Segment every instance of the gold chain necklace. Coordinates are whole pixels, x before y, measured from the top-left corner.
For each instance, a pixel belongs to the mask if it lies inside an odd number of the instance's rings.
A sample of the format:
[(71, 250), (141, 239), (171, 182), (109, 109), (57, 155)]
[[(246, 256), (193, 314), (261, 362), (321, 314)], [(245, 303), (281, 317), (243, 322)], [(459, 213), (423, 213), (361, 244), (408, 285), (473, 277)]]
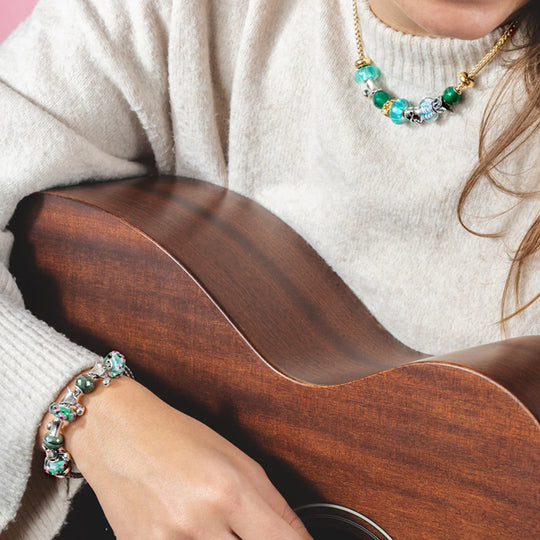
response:
[(436, 121), (440, 114), (446, 111), (453, 112), (455, 104), (460, 103), (462, 91), (475, 85), (475, 77), (493, 58), (517, 28), (519, 20), (514, 20), (490, 50), (474, 68), (468, 72), (463, 71), (459, 75), (460, 82), (455, 86), (448, 86), (440, 97), (424, 97), (417, 106), (412, 106), (405, 98), (391, 98), (389, 94), (375, 85), (375, 80), (379, 78), (380, 71), (365, 54), (361, 35), (360, 22), (358, 13), (357, 0), (352, 0), (356, 42), (358, 53), (358, 58), (355, 62), (355, 82), (364, 83), (363, 94), (373, 100), (374, 105), (395, 123), (400, 124), (408, 121), (415, 124), (419, 124)]

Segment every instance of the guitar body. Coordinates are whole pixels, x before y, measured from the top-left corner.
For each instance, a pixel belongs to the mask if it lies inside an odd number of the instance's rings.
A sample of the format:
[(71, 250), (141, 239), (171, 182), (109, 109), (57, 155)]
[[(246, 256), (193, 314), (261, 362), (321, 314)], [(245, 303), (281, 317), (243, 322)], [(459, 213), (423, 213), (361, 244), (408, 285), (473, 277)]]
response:
[(391, 337), (311, 248), (288, 227), (254, 202), (221, 188), (195, 180), (155, 177), (64, 189), (33, 195), (22, 203), (11, 225), (17, 239), (11, 264), (30, 310), (76, 341), (102, 354), (114, 348), (124, 351), (137, 378), (172, 405), (210, 425), (263, 465), (275, 485), (299, 512), (317, 539), (403, 539), (540, 539), (540, 337), (525, 337), (431, 358), (411, 350)]

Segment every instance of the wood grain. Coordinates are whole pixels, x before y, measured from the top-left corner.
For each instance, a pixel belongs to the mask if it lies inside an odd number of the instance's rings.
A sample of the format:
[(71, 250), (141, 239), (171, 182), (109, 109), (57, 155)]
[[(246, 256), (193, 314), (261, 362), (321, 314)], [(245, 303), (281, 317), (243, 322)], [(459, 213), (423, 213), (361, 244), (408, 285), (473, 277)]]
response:
[(293, 506), (328, 501), (351, 508), (375, 520), (393, 539), (443, 539), (540, 538), (540, 429), (538, 424), (540, 396), (540, 337), (526, 337), (432, 358), (411, 350), (390, 336), (311, 248), (283, 223), (253, 202), (221, 188), (193, 180), (156, 177), (66, 189), (33, 196), (23, 203), (12, 225), (17, 237), (12, 264), (31, 310), (79, 342), (103, 354), (114, 347), (125, 351), (139, 379), (175, 406), (209, 424), (263, 464), (276, 485)]

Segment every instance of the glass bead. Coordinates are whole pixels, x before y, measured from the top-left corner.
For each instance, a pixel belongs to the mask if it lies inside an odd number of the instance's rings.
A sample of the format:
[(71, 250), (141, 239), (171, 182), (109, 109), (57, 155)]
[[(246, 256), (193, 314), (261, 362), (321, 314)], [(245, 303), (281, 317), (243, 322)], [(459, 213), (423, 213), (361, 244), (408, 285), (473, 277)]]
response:
[(390, 106), (389, 116), (392, 121), (397, 124), (404, 123), (408, 121), (403, 117), (403, 112), (406, 108), (410, 106), (409, 102), (403, 98), (395, 100), (391, 107)]
[(369, 79), (378, 79), (380, 75), (380, 70), (376, 66), (372, 65), (366, 65), (356, 71), (355, 76), (355, 81), (359, 83), (361, 82), (365, 82)]
[(75, 382), (75, 386), (77, 386), (82, 392), (86, 394), (91, 392), (94, 388), (94, 379), (90, 375), (86, 374), (81, 374), (76, 378)]
[(454, 87), (450, 86), (450, 87), (446, 88), (443, 93), (443, 97), (444, 101), (450, 105), (452, 105), (458, 103), (461, 99), (461, 95), (457, 92), (456, 91)]
[(103, 363), (105, 371), (108, 377), (113, 378), (119, 377), (124, 373), (126, 368), (126, 364), (125, 357), (120, 353), (116, 351), (111, 351), (105, 358)]
[(68, 407), (55, 402), (49, 406), (49, 412), (59, 419), (61, 420), (70, 422), (73, 421), (76, 416), (73, 410)]
[(373, 96), (373, 102), (376, 107), (380, 109), (384, 106), (384, 105), (390, 98), (389, 94), (382, 90), (378, 90), (380, 91), (375, 92)]
[(60, 451), (56, 459), (52, 460), (47, 457), (44, 462), (44, 469), (47, 474), (58, 477), (63, 477), (70, 473), (71, 467), (71, 461), (69, 453)]
[(425, 122), (432, 122), (438, 119), (438, 113), (434, 110), (433, 106), (434, 98), (427, 97), (422, 99), (419, 103), (418, 108), (422, 117)]
[(62, 446), (64, 442), (64, 438), (62, 434), (58, 434), (57, 436), (47, 433), (44, 437), (43, 441), (43, 445), (47, 448), (54, 449), (58, 449)]

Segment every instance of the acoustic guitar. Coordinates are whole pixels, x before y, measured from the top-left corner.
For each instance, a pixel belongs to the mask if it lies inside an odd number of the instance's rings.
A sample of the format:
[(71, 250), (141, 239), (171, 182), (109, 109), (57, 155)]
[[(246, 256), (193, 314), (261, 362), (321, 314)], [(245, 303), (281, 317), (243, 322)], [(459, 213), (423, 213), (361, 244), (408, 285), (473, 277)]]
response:
[(207, 424), (259, 461), (317, 540), (380, 539), (409, 540), (540, 539), (540, 336), (522, 337), (431, 358), (410, 349), (389, 335), (340, 279), (305, 241), (276, 217), (252, 201), (218, 186), (192, 179), (156, 176), (53, 190), (33, 195), (22, 202), (11, 225), (16, 241), (11, 265), (31, 311), (73, 339), (101, 354), (118, 347), (126, 354), (137, 378), (172, 405)]

